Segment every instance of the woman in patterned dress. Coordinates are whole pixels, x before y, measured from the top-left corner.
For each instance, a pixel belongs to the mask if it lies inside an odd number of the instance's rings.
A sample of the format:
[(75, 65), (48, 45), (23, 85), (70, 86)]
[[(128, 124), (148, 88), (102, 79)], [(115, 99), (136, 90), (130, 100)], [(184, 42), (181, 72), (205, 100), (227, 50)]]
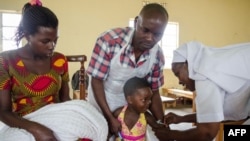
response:
[[(70, 101), (69, 92), (69, 83), (68, 64), (65, 56), (58, 52), (54, 52), (58, 37), (58, 20), (55, 14), (49, 9), (42, 6), (41, 2), (36, 0), (24, 5), (22, 19), (16, 33), (16, 38), (17, 44), (24, 38), (28, 41), (23, 47), (13, 50), (0, 53), (0, 140), (3, 141), (13, 140), (38, 141), (51, 141), (64, 140), (71, 141), (76, 140), (79, 138), (88, 137), (94, 140), (98, 140), (97, 137), (92, 137), (84, 132), (83, 128), (88, 128), (88, 126), (94, 126), (94, 122), (103, 125), (102, 131), (98, 131), (97, 128), (91, 132), (98, 134), (104, 138), (107, 136), (107, 131), (106, 120), (94, 109), (90, 106), (90, 110), (88, 111), (88, 103), (81, 101)], [(93, 116), (100, 118), (90, 123), (86, 122), (86, 118), (93, 118)], [(60, 103), (60, 105), (54, 103)]]

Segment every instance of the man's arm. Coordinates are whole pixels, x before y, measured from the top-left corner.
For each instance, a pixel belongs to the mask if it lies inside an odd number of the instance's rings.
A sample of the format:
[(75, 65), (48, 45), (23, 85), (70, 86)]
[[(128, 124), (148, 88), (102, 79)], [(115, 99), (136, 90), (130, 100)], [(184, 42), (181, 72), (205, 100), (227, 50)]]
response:
[(110, 109), (106, 100), (106, 98), (104, 88), (103, 80), (102, 80), (93, 77), (92, 76), (91, 83), (93, 90), (94, 96), (97, 103), (101, 109), (103, 113), (109, 124), (109, 127), (112, 133), (118, 133), (119, 130), (121, 126), (119, 122), (113, 115), (113, 114)]
[(101, 109), (106, 119), (109, 119), (113, 117), (112, 113), (107, 103), (105, 94), (103, 80), (102, 80), (92, 77), (91, 82), (91, 83), (93, 90), (94, 96), (97, 103)]
[[(158, 120), (159, 120), (163, 121), (164, 111), (163, 110), (162, 103), (159, 91), (159, 89), (164, 83), (164, 78), (163, 71), (165, 62), (163, 53), (161, 49), (160, 47), (159, 50), (157, 52), (156, 59), (157, 61), (153, 67), (152, 73), (151, 71), (149, 78), (150, 77), (152, 79), (147, 81), (151, 83), (152, 92), (153, 92), (152, 102), (150, 108), (149, 108), (154, 117)], [(152, 81), (153, 80), (155, 81)]]
[(150, 108), (149, 108), (154, 117), (158, 120), (162, 120), (163, 122), (164, 110), (163, 112), (162, 102), (160, 96), (159, 90), (154, 90), (153, 93), (152, 102)]

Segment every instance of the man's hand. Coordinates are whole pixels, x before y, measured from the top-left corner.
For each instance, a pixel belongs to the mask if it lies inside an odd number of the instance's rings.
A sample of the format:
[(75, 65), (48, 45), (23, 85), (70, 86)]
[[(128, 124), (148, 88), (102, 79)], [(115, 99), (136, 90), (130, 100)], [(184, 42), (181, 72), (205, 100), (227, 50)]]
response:
[(163, 127), (159, 128), (153, 128), (154, 133), (155, 131), (155, 136), (161, 141), (167, 141), (168, 140), (167, 136), (168, 138), (168, 133), (170, 130), (170, 129), (166, 127)]
[(110, 117), (108, 124), (109, 122), (109, 128), (111, 133), (116, 135), (117, 136), (118, 136), (118, 132), (122, 131), (121, 130), (121, 124), (116, 118), (112, 117), (111, 119)]

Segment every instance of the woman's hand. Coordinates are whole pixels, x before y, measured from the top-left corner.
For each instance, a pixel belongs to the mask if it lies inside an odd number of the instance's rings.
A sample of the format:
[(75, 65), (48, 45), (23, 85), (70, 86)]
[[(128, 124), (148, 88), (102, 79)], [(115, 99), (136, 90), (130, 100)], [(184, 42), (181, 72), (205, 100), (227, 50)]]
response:
[(181, 122), (181, 118), (183, 118), (181, 116), (177, 115), (174, 113), (171, 112), (167, 114), (164, 116), (164, 122), (166, 125), (173, 124), (177, 124)]
[(52, 130), (44, 126), (37, 123), (34, 123), (30, 130), (30, 132), (34, 137), (36, 141), (58, 141), (54, 134)]

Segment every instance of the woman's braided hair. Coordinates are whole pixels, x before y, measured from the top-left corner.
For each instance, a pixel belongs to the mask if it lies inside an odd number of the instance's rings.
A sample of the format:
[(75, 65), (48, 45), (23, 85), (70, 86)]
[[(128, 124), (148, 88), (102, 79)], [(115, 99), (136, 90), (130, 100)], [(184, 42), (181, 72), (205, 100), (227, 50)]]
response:
[(17, 43), (17, 45), (19, 44), (21, 39), (26, 35), (28, 34), (33, 35), (36, 33), (37, 33), (39, 27), (48, 27), (57, 28), (58, 26), (58, 19), (56, 15), (49, 9), (45, 7), (42, 6), (40, 2), (40, 4), (36, 4), (26, 3), (23, 8), (22, 11), (22, 18), (20, 23), (17, 29), (17, 31), (15, 35), (15, 39)]

